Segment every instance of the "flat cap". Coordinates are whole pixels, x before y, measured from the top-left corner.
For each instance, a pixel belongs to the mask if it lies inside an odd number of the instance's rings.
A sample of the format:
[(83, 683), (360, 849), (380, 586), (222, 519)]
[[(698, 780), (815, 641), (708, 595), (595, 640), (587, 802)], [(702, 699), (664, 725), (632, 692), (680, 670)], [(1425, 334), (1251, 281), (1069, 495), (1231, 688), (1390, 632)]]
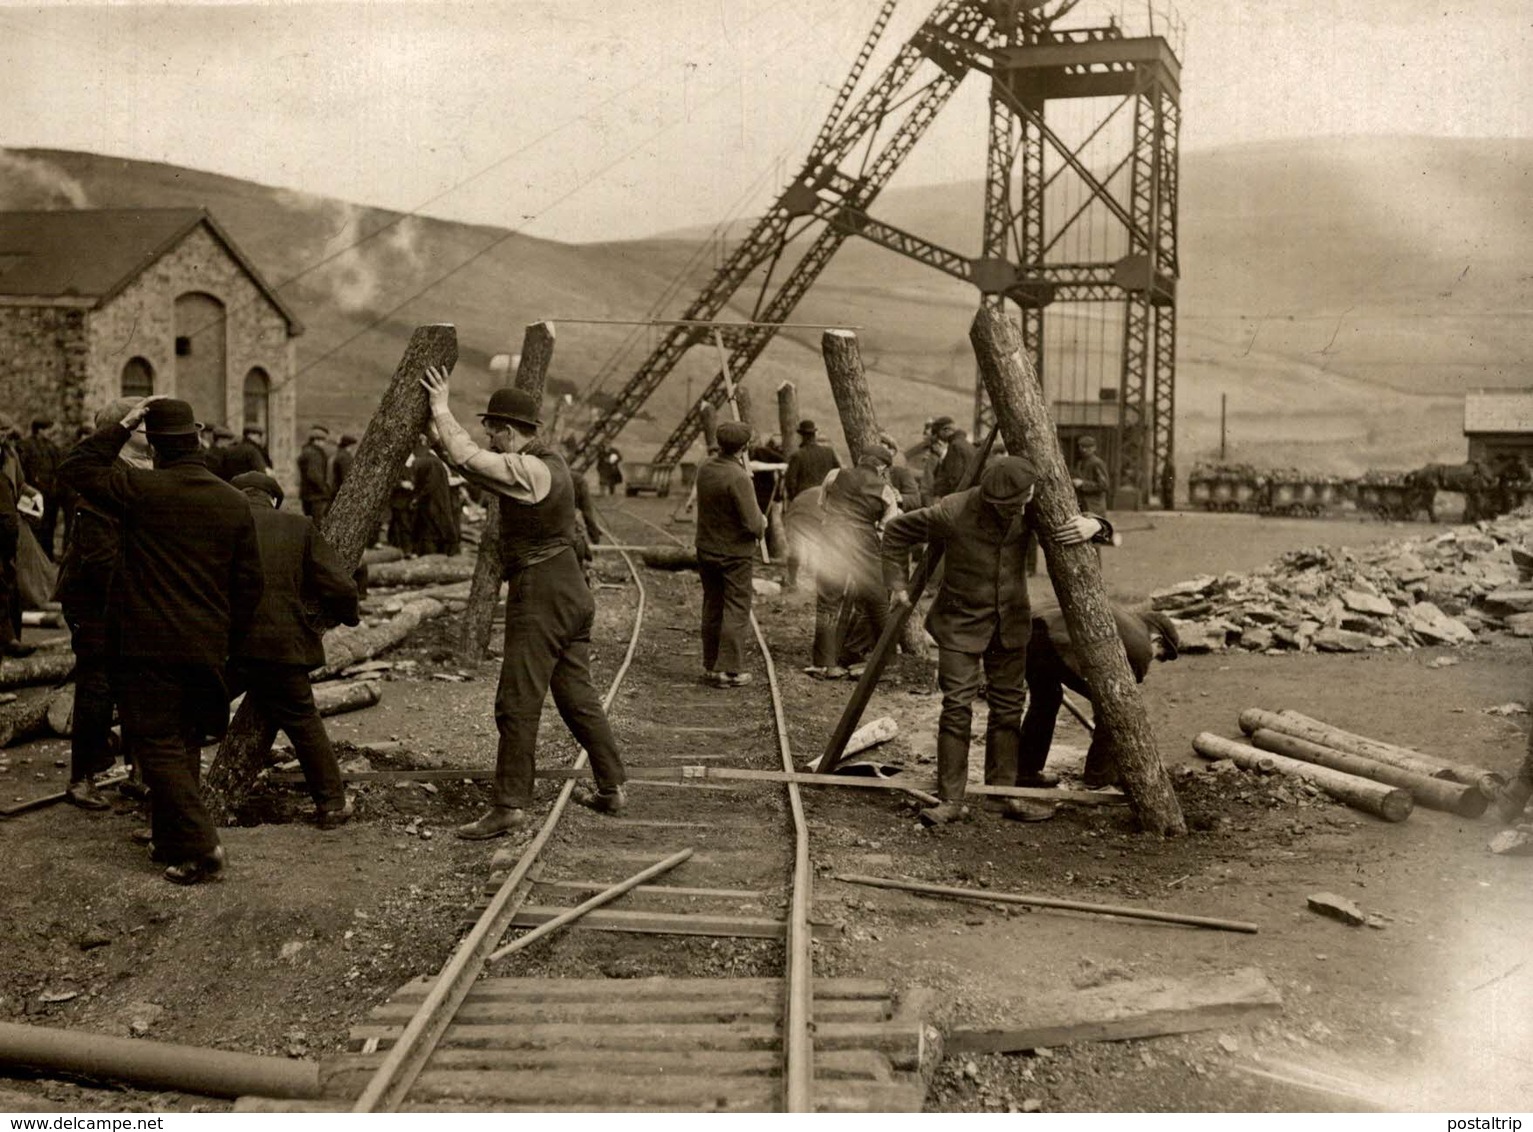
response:
[(990, 462), (981, 473), (979, 483), (982, 498), (985, 502), (1002, 507), (1010, 507), (1019, 505), (1036, 482), (1036, 470), (1029, 460), (1017, 456), (1005, 456)]
[(748, 443), (751, 435), (751, 426), (743, 422), (727, 421), (717, 425), (716, 436), (721, 449), (731, 453), (738, 451)]
[(243, 491), (260, 490), (272, 498), (278, 506), (283, 501), (284, 493), (279, 483), (272, 477), (262, 472), (248, 471), (237, 475), (230, 481), (231, 485)]

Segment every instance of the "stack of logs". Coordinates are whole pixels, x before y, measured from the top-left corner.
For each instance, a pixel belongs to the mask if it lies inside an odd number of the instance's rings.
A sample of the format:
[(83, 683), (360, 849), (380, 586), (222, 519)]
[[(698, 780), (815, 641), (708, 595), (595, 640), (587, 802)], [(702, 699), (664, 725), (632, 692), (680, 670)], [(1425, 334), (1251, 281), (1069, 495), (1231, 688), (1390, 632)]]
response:
[(1193, 751), (1209, 760), (1229, 760), (1243, 769), (1265, 773), (1280, 773), (1301, 779), (1339, 801), (1387, 821), (1398, 822), (1408, 817), (1416, 804), (1471, 819), (1481, 817), (1506, 781), (1501, 775), (1346, 731), (1294, 711), (1275, 712), (1252, 708), (1239, 714), (1239, 727), (1250, 739), (1251, 746), (1205, 732), (1193, 739)]

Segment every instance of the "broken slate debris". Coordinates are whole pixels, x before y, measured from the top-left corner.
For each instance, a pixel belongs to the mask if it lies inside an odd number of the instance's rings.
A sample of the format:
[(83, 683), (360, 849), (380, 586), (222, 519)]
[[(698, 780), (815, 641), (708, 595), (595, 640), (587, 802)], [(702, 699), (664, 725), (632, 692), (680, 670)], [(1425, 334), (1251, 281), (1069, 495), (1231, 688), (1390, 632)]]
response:
[(1151, 606), (1173, 618), (1186, 652), (1216, 652), (1237, 647), (1253, 651), (1301, 651), (1364, 652), (1372, 650), (1473, 644), (1482, 631), (1502, 631), (1525, 637), (1533, 636), (1533, 553), (1533, 508), (1497, 519), (1429, 536), (1359, 548), (1312, 548), (1294, 551), (1252, 574), (1202, 575), (1152, 593)]
[(1307, 896), (1307, 904), (1309, 909), (1323, 916), (1337, 920), (1350, 926), (1360, 926), (1366, 922), (1367, 918), (1354, 902), (1332, 893), (1317, 893)]

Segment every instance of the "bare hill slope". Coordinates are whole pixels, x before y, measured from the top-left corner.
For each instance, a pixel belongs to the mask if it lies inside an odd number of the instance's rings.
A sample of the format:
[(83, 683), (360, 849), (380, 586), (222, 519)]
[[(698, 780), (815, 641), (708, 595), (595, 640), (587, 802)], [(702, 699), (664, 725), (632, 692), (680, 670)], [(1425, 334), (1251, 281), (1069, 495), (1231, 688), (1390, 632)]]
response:
[[(1255, 144), (1183, 155), (1178, 448), (1182, 467), (1217, 447), (1219, 394), (1231, 399), (1231, 457), (1352, 469), (1461, 455), (1461, 394), (1468, 387), (1528, 383), (1533, 342), (1533, 141), (1398, 138)], [(179, 168), (87, 154), (0, 150), (0, 202), (10, 207), (90, 205), (208, 206), (297, 309), (310, 330), (300, 342), (301, 415), (344, 427), (360, 426), (414, 324), (433, 320), (457, 323), (463, 350), (461, 407), (470, 411), (486, 393), (490, 355), (515, 349), (524, 323), (541, 317), (561, 320), (552, 379), (557, 390), (582, 390), (626, 339), (630, 348), (603, 387), (611, 393), (629, 376), (657, 332), (568, 320), (678, 314), (715, 264), (719, 249), (693, 231), (627, 243), (566, 245), (477, 226), (386, 212)], [(933, 413), (967, 414), (974, 373), (966, 333), (975, 298), (967, 288), (877, 247), (849, 242), (793, 317), (805, 322), (861, 325), (865, 356), (889, 424), (908, 434)], [(971, 183), (889, 190), (875, 210), (883, 217), (964, 252), (977, 248), (980, 185)], [(830, 416), (814, 331), (793, 331), (772, 345), (753, 378), (763, 410), (781, 379), (797, 380), (808, 414)], [(632, 455), (645, 456), (683, 411), (690, 373), (695, 387), (712, 375), (711, 353), (699, 350), (659, 392), (623, 440)]]

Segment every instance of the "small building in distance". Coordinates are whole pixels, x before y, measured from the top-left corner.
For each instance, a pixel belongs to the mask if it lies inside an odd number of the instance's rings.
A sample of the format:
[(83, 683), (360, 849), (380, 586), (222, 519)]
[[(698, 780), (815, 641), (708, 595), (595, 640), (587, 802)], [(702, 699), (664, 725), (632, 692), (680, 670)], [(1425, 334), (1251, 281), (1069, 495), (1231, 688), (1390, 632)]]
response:
[(1521, 457), (1526, 465), (1533, 467), (1533, 386), (1473, 390), (1466, 393), (1463, 430), (1468, 444), (1468, 460), (1481, 463), (1493, 469), (1506, 457)]
[(83, 209), (0, 213), (0, 401), (24, 429), (31, 418), (48, 417), (63, 424), (69, 437), (77, 426), (91, 424), (96, 410), (119, 396), (169, 395), (188, 400), (201, 421), (239, 429), (257, 423), (266, 430), (269, 453), (278, 471), (287, 473), (296, 459), (295, 337), (303, 331), (299, 321), (209, 213), (200, 209)]

